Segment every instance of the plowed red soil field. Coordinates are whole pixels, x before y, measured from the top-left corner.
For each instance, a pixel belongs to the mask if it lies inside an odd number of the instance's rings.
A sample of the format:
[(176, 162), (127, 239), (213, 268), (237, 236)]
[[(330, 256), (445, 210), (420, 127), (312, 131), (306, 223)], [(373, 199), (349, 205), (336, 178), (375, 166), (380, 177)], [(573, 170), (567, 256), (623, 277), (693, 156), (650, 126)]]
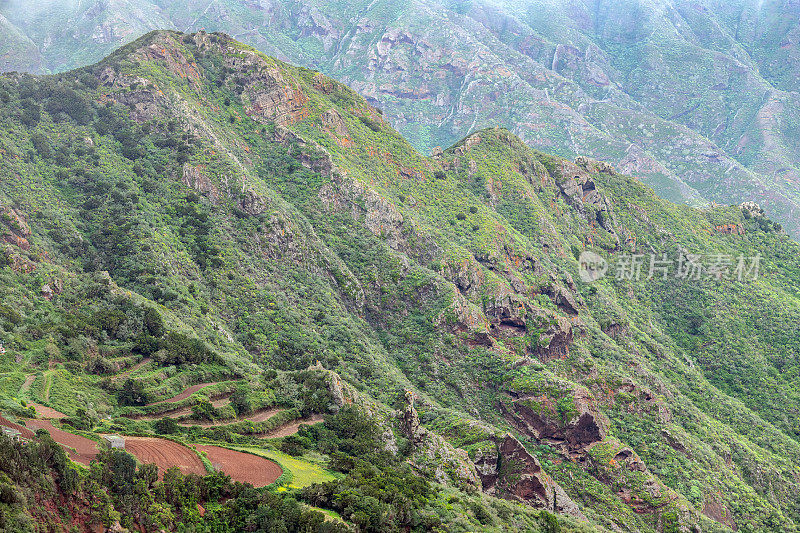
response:
[(25, 425), (34, 430), (39, 429), (45, 429), (51, 436), (54, 440), (66, 448), (71, 459), (76, 462), (87, 465), (98, 455), (97, 443), (87, 438), (70, 433), (54, 427), (50, 421), (42, 420), (28, 420)]
[(209, 460), (217, 471), (221, 471), (231, 476), (234, 481), (249, 483), (256, 487), (266, 486), (272, 483), (282, 475), (282, 469), (278, 464), (265, 458), (216, 446), (202, 445), (197, 445), (197, 449), (206, 453)]
[(61, 412), (49, 407), (39, 404), (33, 402), (29, 402), (28, 405), (33, 406), (35, 409), (38, 416), (49, 419), (58, 419), (65, 418), (68, 416)]
[(203, 463), (194, 451), (178, 443), (164, 439), (125, 436), (125, 449), (133, 455), (143, 464), (155, 463), (159, 470), (160, 475), (170, 467), (177, 466), (184, 474), (193, 473), (200, 475), (206, 475), (206, 470)]
[(12, 422), (1, 416), (0, 417), (0, 425), (10, 427), (16, 429), (21, 432), (21, 437), (27, 439), (33, 439), (35, 436), (35, 432), (28, 428), (19, 424)]

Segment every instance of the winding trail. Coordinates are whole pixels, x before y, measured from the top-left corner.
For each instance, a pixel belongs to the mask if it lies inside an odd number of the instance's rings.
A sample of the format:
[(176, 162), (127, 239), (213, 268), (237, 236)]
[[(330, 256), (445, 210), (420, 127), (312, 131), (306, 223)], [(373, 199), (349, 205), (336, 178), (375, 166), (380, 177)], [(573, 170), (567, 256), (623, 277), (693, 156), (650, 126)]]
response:
[(36, 379), (36, 375), (28, 375), (25, 380), (20, 389), (20, 394), (25, 393), (28, 391), (35, 380)]

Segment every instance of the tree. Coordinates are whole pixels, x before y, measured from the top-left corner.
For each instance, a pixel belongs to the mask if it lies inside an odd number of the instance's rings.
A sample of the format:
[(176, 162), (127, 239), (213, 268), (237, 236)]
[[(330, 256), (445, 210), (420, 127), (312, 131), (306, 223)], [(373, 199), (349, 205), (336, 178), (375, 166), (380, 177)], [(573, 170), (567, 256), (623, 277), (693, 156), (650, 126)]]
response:
[(244, 387), (240, 387), (235, 390), (230, 399), (230, 402), (234, 410), (239, 417), (247, 415), (252, 412), (252, 406), (248, 398), (248, 390)]
[(154, 426), (155, 431), (160, 434), (174, 434), (179, 431), (179, 427), (177, 423), (172, 417), (166, 417), (155, 421)]
[(218, 415), (216, 408), (207, 400), (203, 400), (192, 407), (192, 415), (194, 419), (199, 420), (214, 420)]
[(129, 378), (125, 382), (122, 388), (117, 395), (119, 403), (123, 405), (136, 405), (140, 406), (148, 403), (148, 395), (145, 391), (142, 383)]

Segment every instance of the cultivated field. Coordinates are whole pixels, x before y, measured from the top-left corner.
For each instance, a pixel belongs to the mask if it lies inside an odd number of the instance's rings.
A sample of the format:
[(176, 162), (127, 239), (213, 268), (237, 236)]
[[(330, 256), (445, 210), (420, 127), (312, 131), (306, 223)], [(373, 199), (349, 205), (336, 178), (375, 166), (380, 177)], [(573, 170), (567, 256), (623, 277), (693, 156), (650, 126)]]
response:
[[(200, 421), (188, 420), (180, 422), (178, 425), (185, 427), (190, 427), (195, 425), (205, 427), (216, 427), (230, 424), (244, 420), (248, 420), (255, 423), (264, 422), (284, 409), (274, 408), (265, 409), (256, 411), (249, 415), (233, 419), (223, 419), (212, 421)], [(218, 407), (221, 405), (216, 405), (215, 402), (211, 402), (214, 407)], [(157, 418), (163, 418), (164, 415), (161, 415)], [(190, 408), (188, 414), (190, 414), (191, 410)], [(174, 417), (175, 415), (169, 415)]]
[(174, 403), (178, 402), (187, 398), (196, 392), (203, 388), (216, 384), (215, 382), (209, 382), (188, 386), (185, 390), (174, 397), (149, 404), (147, 405), (154, 405), (164, 403)]
[(42, 420), (28, 420), (25, 425), (33, 430), (40, 429), (45, 429), (51, 436), (54, 440), (66, 448), (71, 459), (76, 462), (87, 465), (98, 455), (97, 443), (87, 438), (70, 433), (54, 427), (50, 421)]
[(258, 438), (266, 439), (273, 438), (286, 437), (297, 433), (301, 425), (312, 425), (323, 421), (323, 416), (316, 414), (303, 419), (296, 420), (286, 424)]
[(137, 458), (140, 462), (145, 464), (154, 463), (159, 469), (159, 474), (163, 476), (163, 472), (171, 467), (176, 466), (185, 474), (191, 473), (202, 475), (207, 473), (204, 464), (194, 451), (178, 443), (164, 439), (143, 437), (134, 437), (126, 436), (125, 440), (126, 450)]
[(46, 406), (33, 402), (29, 402), (28, 405), (33, 406), (36, 411), (37, 416), (48, 419), (58, 419), (65, 418), (68, 416), (61, 412)]
[(215, 470), (221, 471), (231, 476), (232, 480), (246, 483), (250, 483), (256, 487), (266, 486), (272, 483), (280, 477), (283, 471), (279, 465), (263, 457), (215, 446), (203, 445), (198, 445), (196, 449), (205, 453)]

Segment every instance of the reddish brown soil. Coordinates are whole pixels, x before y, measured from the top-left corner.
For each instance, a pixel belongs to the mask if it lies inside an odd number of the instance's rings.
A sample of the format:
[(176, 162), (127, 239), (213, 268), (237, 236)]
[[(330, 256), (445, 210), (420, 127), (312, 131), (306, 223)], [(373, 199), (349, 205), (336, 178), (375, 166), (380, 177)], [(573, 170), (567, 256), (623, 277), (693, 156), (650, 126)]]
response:
[(152, 359), (146, 356), (142, 361), (131, 367), (119, 374), (111, 378), (112, 381), (114, 381), (126, 378), (132, 373), (150, 362)]
[[(281, 409), (270, 408), (270, 409), (261, 410), (257, 411), (250, 415), (234, 419), (229, 419), (210, 421), (197, 421), (189, 420), (184, 422), (180, 422), (179, 425), (185, 427), (190, 427), (194, 425), (205, 427), (216, 427), (230, 424), (244, 420), (248, 420), (256, 423), (265, 421), (283, 410)], [(215, 407), (219, 407), (217, 404)]]
[(206, 453), (207, 457), (217, 471), (221, 471), (231, 476), (232, 480), (246, 483), (250, 483), (256, 487), (266, 486), (278, 479), (282, 473), (281, 467), (276, 463), (265, 458), (216, 446), (198, 445), (197, 449)]
[[(151, 415), (131, 416), (133, 418), (140, 420), (158, 420), (167, 417), (178, 418), (191, 415), (192, 411), (192, 407), (187, 407), (166, 411)], [(212, 405), (217, 408), (225, 405), (230, 402), (229, 398), (230, 394), (226, 394), (226, 395), (210, 402)]]
[(97, 443), (87, 438), (70, 433), (54, 427), (50, 421), (40, 420), (27, 420), (26, 425), (32, 429), (45, 429), (51, 436), (54, 440), (66, 448), (71, 459), (76, 462), (87, 465), (98, 455)]
[(149, 404), (147, 405), (154, 405), (162, 403), (173, 403), (178, 402), (187, 398), (193, 394), (201, 389), (211, 385), (216, 384), (213, 382), (204, 383), (193, 385), (187, 388), (182, 392), (174, 397)]
[(159, 470), (159, 475), (163, 475), (164, 471), (171, 467), (176, 466), (185, 474), (192, 473), (205, 476), (206, 470), (201, 460), (194, 451), (178, 443), (164, 439), (125, 436), (125, 449), (144, 464), (155, 463)]
[(14, 423), (0, 416), (0, 425), (7, 426), (16, 429), (21, 432), (21, 437), (25, 439), (31, 439), (35, 438), (35, 433), (30, 429), (26, 427), (19, 424)]
[(59, 419), (68, 417), (64, 413), (43, 405), (32, 402), (28, 402), (28, 406), (29, 405), (34, 407), (38, 416), (49, 419)]
[(285, 424), (278, 428), (260, 437), (258, 437), (263, 439), (285, 437), (296, 434), (298, 432), (300, 425), (310, 425), (324, 421), (322, 415), (315, 414), (303, 419), (296, 420), (292, 422)]

